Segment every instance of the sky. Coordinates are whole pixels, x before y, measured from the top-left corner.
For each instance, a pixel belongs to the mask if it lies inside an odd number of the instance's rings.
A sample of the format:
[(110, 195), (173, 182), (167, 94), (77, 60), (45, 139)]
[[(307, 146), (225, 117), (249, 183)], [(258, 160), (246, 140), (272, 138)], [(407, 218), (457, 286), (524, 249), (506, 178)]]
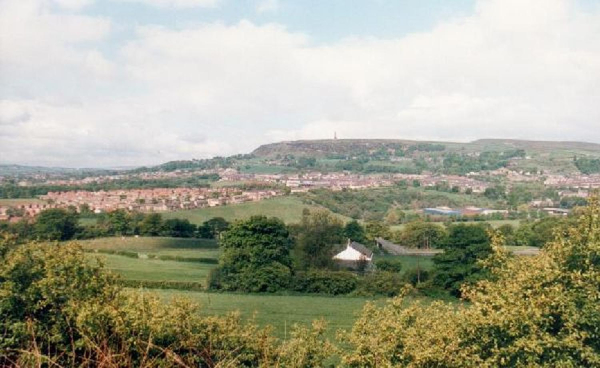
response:
[(467, 141), (483, 138), (586, 141), (600, 143), (600, 1), (592, 0), (211, 0), (0, 0), (0, 163), (70, 167), (117, 167), (158, 164), (171, 160), (201, 158), (250, 152), (261, 144), (285, 140), (339, 138), (375, 138)]

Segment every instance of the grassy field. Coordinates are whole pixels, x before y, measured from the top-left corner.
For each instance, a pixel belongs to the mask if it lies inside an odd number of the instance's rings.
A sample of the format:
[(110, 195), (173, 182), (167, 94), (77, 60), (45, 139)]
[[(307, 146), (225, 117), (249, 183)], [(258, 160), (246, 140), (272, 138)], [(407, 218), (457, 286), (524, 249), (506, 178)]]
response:
[[(333, 338), (337, 329), (350, 329), (357, 315), (368, 300), (374, 300), (360, 297), (337, 297), (294, 295), (240, 294), (194, 292), (190, 291), (158, 290), (157, 292), (165, 301), (175, 297), (186, 297), (201, 305), (203, 314), (212, 315), (221, 315), (238, 310), (243, 318), (255, 318), (256, 323), (262, 326), (271, 325), (274, 329), (274, 334), (281, 338), (289, 337), (289, 332), (292, 325), (296, 323), (308, 325), (314, 320), (323, 318), (328, 322), (328, 337)], [(384, 299), (378, 299), (380, 303)]]
[(144, 251), (171, 250), (186, 249), (209, 249), (218, 247), (216, 240), (210, 239), (182, 238), (164, 237), (110, 237), (106, 238), (101, 238), (79, 241), (86, 249), (110, 249), (121, 250)]
[(87, 256), (91, 259), (97, 257), (103, 261), (107, 269), (120, 275), (126, 280), (147, 281), (166, 281), (189, 282), (195, 282), (205, 284), (208, 274), (216, 265), (192, 262), (184, 262), (168, 261), (149, 259), (133, 258), (117, 255), (88, 253)]
[(37, 198), (19, 198), (17, 199), (0, 199), (0, 206), (14, 206), (32, 204), (43, 204), (47, 202), (41, 200)]
[(399, 260), (402, 265), (401, 273), (403, 274), (409, 271), (419, 268), (422, 270), (431, 270), (433, 267), (433, 262), (432, 257), (426, 256), (398, 255), (381, 255), (379, 256), (375, 256), (374, 260), (375, 262), (379, 259), (384, 259)]
[(86, 250), (116, 250), (136, 252), (142, 254), (167, 255), (186, 257), (195, 257), (218, 258), (220, 252), (216, 241), (211, 239), (192, 239), (180, 238), (158, 237), (112, 237), (108, 238), (102, 238), (80, 241), (79, 242)]
[[(319, 207), (304, 204), (297, 197), (281, 197), (255, 202), (251, 202), (240, 204), (190, 210), (171, 212), (162, 214), (164, 219), (175, 218), (188, 219), (191, 223), (200, 224), (214, 217), (222, 217), (229, 221), (240, 219), (244, 219), (254, 215), (274, 216), (280, 218), (287, 223), (292, 223), (299, 222), (304, 208), (315, 209)], [(338, 216), (345, 220), (346, 217)]]
[[(236, 294), (152, 289), (166, 301), (174, 297), (186, 297), (202, 305), (202, 311), (208, 315), (221, 315), (238, 310), (243, 318), (255, 318), (256, 323), (262, 326), (272, 325), (276, 336), (283, 338), (288, 337), (294, 323), (308, 324), (315, 319), (325, 319), (328, 323), (328, 338), (334, 338), (337, 329), (350, 329), (357, 315), (368, 300), (374, 300), (381, 304), (385, 298), (339, 297), (300, 295)], [(205, 285), (209, 272), (217, 265), (201, 263), (169, 261), (90, 252), (86, 255), (91, 259), (98, 257), (105, 263), (107, 269), (120, 275), (125, 280), (156, 282), (193, 282)], [(165, 254), (192, 257), (218, 257), (219, 253), (214, 241), (191, 239), (161, 238), (138, 238), (131, 237), (95, 239), (81, 242), (86, 250), (122, 250), (132, 252), (161, 255)], [(431, 268), (431, 259), (427, 257), (397, 256), (402, 261), (405, 272), (418, 266), (425, 270)]]

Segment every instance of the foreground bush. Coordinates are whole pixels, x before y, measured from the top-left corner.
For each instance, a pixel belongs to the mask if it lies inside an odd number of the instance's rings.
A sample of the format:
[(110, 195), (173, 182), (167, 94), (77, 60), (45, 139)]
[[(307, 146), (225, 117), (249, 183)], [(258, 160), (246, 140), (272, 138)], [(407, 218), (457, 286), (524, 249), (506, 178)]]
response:
[(412, 367), (510, 367), (527, 366), (600, 367), (600, 207), (597, 199), (592, 199), (586, 213), (579, 220), (578, 225), (548, 244), (542, 253), (535, 257), (511, 257), (501, 248), (502, 240), (496, 235), (493, 240), (494, 255), (484, 262), (491, 277), (461, 291), (469, 303), (459, 306), (437, 302), (427, 306), (416, 304), (405, 306), (402, 297), (395, 298), (381, 309), (370, 303), (345, 339), (353, 348), (343, 356), (343, 364), (353, 367), (407, 366)]
[(323, 325), (317, 325), (312, 329), (298, 328), (291, 339), (280, 345), (270, 334), (268, 329), (262, 329), (251, 323), (241, 323), (239, 315), (233, 314), (223, 317), (203, 317), (197, 306), (185, 300), (175, 300), (167, 305), (151, 294), (124, 291), (118, 286), (114, 277), (104, 271), (102, 265), (87, 261), (82, 250), (78, 245), (29, 244), (17, 246), (5, 240), (0, 245), (0, 366), (44, 366), (121, 367), (144, 366), (148, 367), (185, 366), (213, 367), (220, 366), (245, 367), (266, 366), (302, 366), (302, 361), (319, 366), (326, 357), (324, 347), (330, 346), (323, 340)]

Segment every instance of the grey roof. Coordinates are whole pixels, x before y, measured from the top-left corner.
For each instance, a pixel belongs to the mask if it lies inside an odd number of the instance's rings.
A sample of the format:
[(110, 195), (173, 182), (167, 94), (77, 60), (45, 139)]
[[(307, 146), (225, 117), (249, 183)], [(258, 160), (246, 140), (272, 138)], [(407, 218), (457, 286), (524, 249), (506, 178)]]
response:
[(351, 247), (362, 254), (370, 258), (371, 256), (372, 258), (373, 253), (371, 250), (364, 245), (353, 241), (348, 245)]

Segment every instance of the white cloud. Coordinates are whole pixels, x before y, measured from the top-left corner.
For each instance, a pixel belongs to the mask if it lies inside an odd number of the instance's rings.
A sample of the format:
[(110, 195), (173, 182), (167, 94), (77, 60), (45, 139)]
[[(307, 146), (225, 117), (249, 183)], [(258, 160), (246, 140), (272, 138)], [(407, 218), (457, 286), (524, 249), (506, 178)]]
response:
[[(340, 138), (387, 138), (464, 140), (488, 137), (600, 141), (600, 108), (597, 102), (600, 95), (600, 11), (584, 13), (567, 0), (481, 0), (472, 15), (438, 24), (434, 29), (393, 39), (351, 38), (324, 45), (314, 45), (308, 36), (275, 24), (258, 25), (246, 20), (232, 25), (215, 22), (177, 28), (138, 26), (135, 35), (110, 59), (98, 47), (110, 30), (111, 21), (92, 17), (50, 14), (41, 6), (31, 8), (18, 1), (10, 5), (27, 16), (29, 27), (13, 22), (0, 30), (17, 30), (0, 36), (0, 48), (10, 44), (7, 55), (0, 53), (2, 67), (23, 61), (24, 72), (54, 65), (51, 71), (67, 82), (75, 65), (83, 76), (39, 95), (32, 80), (30, 95), (6, 93), (0, 109), (3, 128), (0, 134), (1, 160), (33, 163), (43, 159), (86, 166), (135, 164), (249, 151), (259, 144), (282, 139), (331, 138), (335, 130)], [(11, 76), (7, 85), (17, 84), (20, 79)], [(68, 32), (81, 28), (83, 32), (73, 35)]]
[(197, 7), (204, 8), (212, 8), (217, 6), (220, 0), (111, 0), (117, 2), (133, 2), (161, 8), (193, 8)]
[(256, 10), (260, 14), (264, 13), (275, 12), (279, 10), (280, 4), (279, 0), (260, 0), (257, 5)]
[(94, 3), (96, 1), (94, 0), (53, 0), (56, 4), (63, 8), (70, 10), (78, 11)]
[(76, 65), (81, 65), (85, 60), (85, 50), (87, 44), (100, 41), (106, 37), (110, 31), (111, 21), (106, 19), (77, 14), (52, 13), (48, 1), (38, 0), (21, 1), (17, 0), (0, 1), (0, 62), (4, 68), (15, 67), (36, 69), (47, 69), (55, 67), (65, 67), (70, 68)]

